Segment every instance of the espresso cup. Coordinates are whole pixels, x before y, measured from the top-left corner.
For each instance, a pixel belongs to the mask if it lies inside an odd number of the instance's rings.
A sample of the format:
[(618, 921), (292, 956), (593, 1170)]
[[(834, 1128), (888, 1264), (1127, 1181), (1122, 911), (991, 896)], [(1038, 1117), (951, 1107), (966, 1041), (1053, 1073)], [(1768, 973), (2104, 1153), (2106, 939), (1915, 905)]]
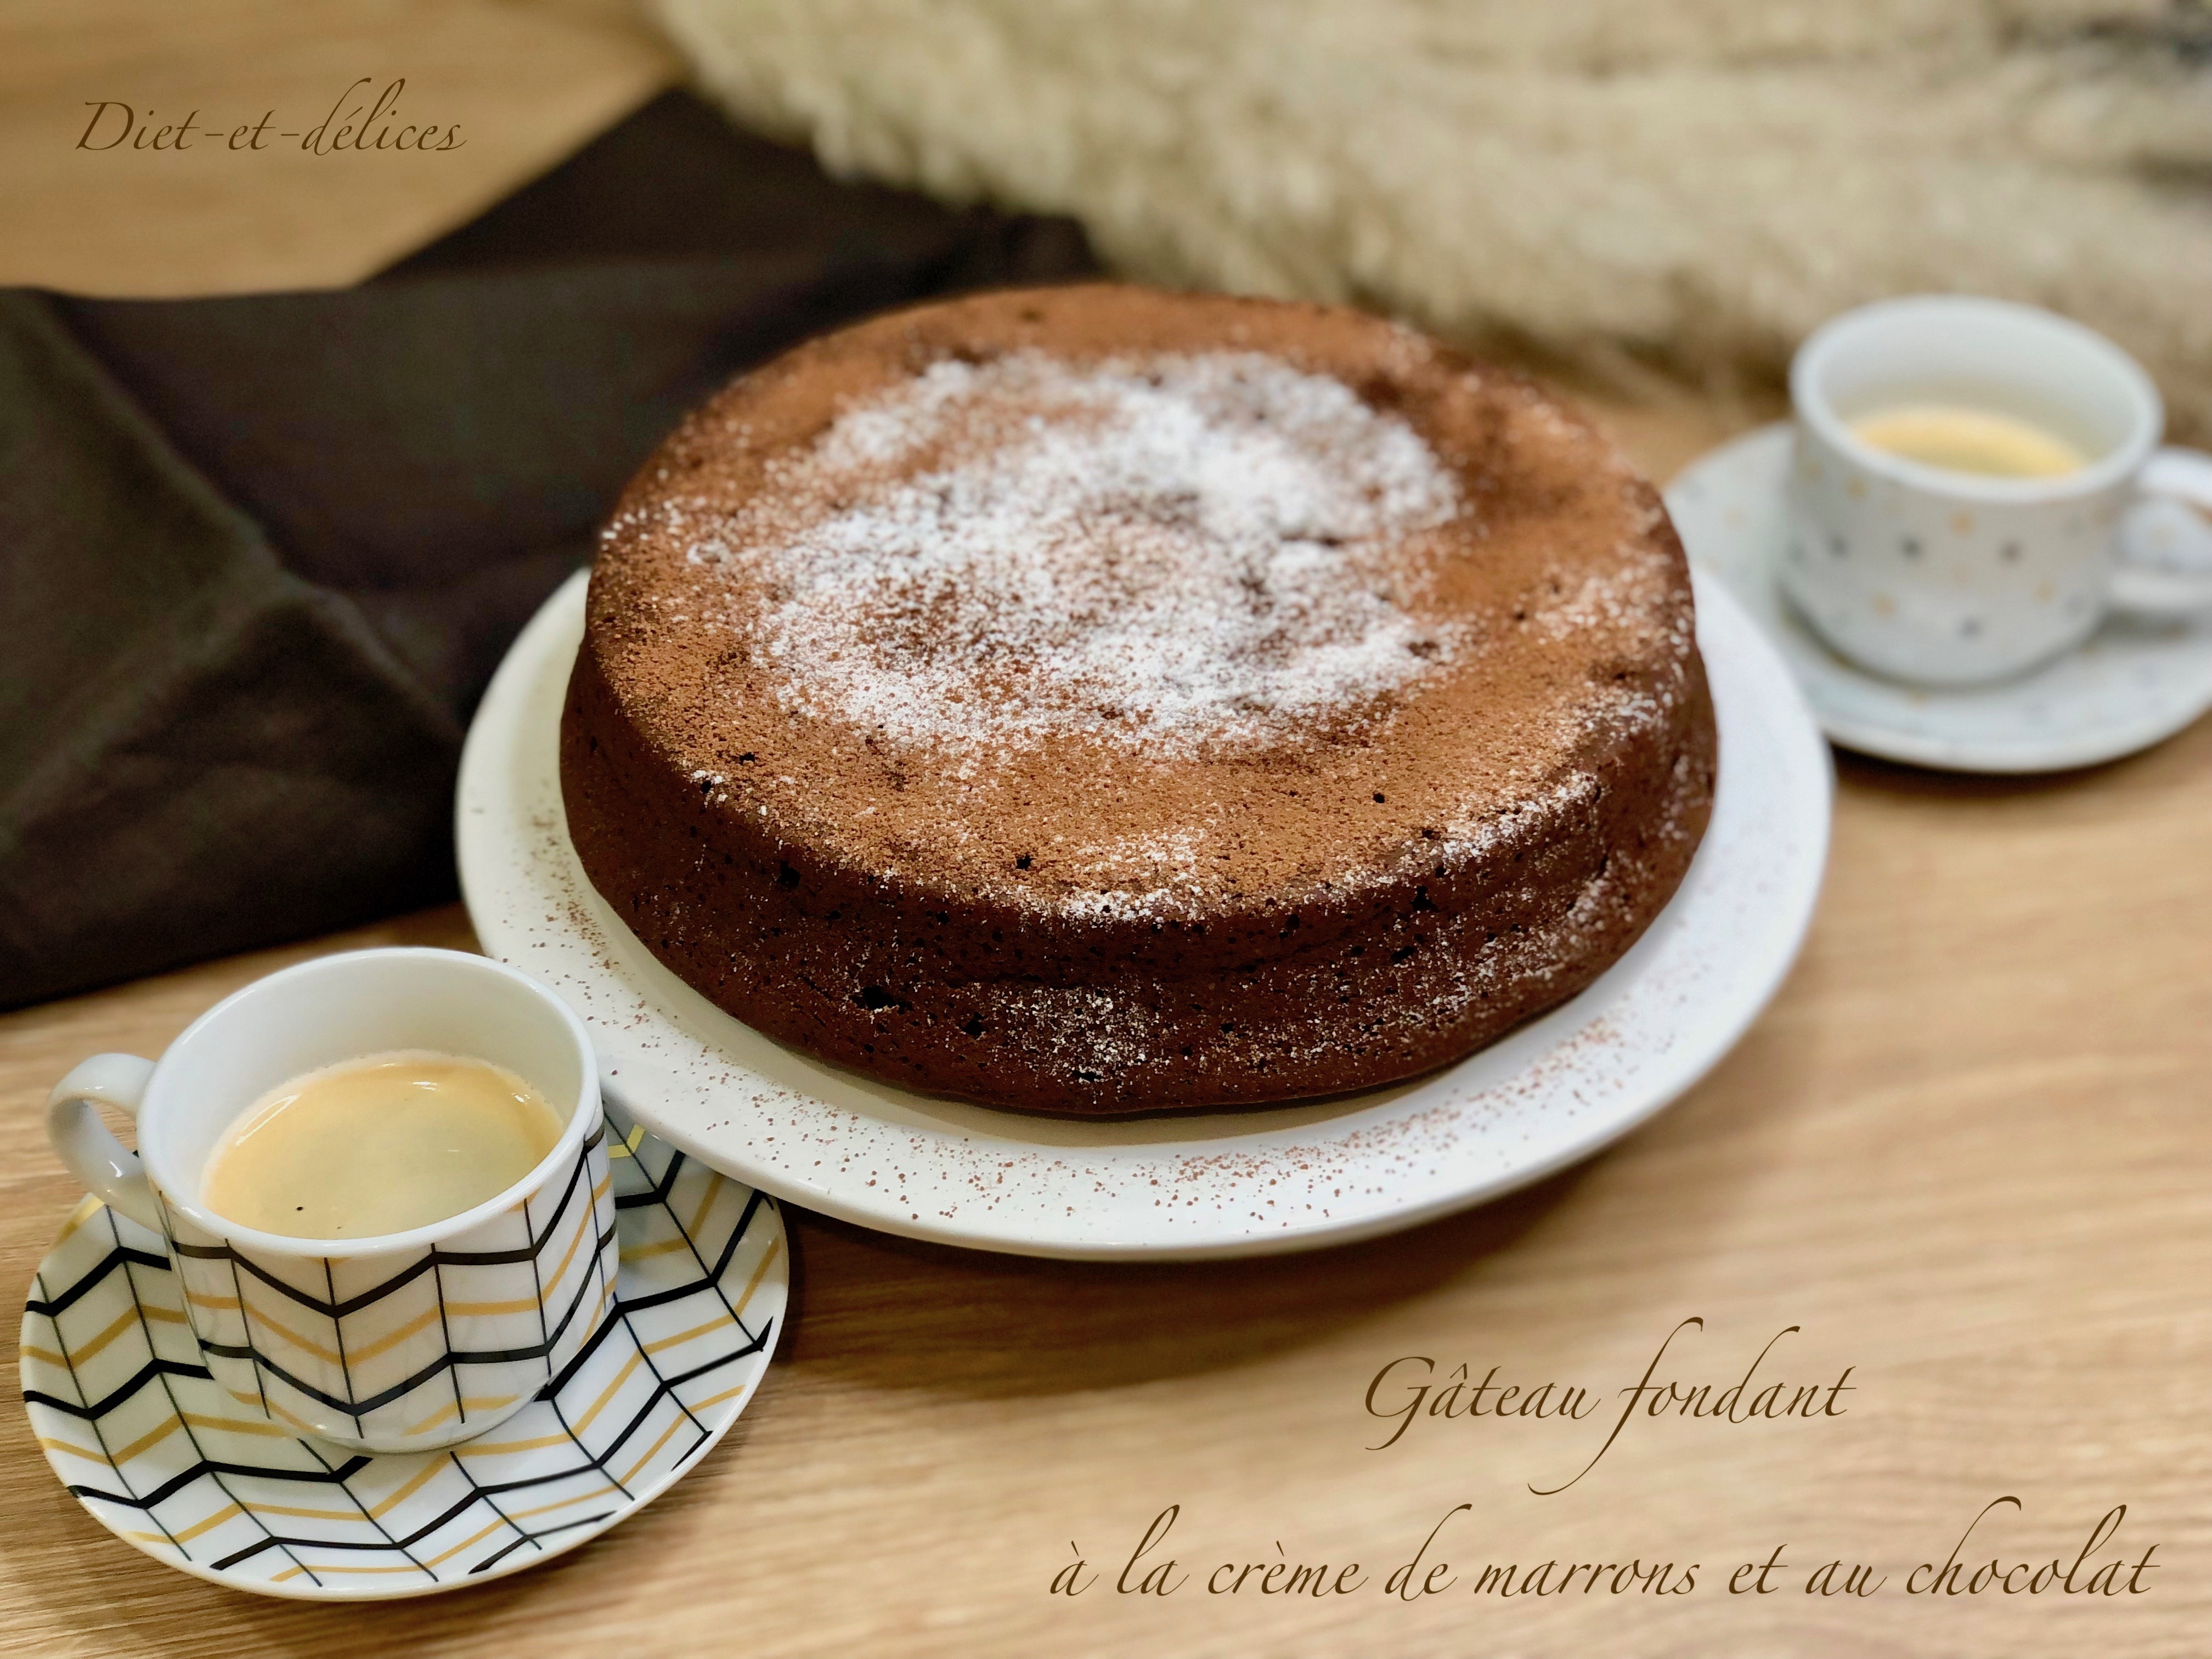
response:
[[(331, 956), (290, 967), (241, 989), (198, 1018), (155, 1062), (129, 1054), (99, 1054), (73, 1069), (51, 1092), (47, 1129), (58, 1154), (84, 1186), (120, 1213), (161, 1234), (210, 1372), (234, 1399), (291, 1429), (353, 1449), (386, 1453), (431, 1449), (480, 1435), (522, 1408), (583, 1346), (607, 1316), (617, 1268), (615, 1217), (596, 1064), (582, 1024), (556, 996), (513, 969), (483, 957), (439, 950), (393, 948)], [(270, 1090), (307, 1071), (368, 1054), (407, 1048), (471, 1056), (508, 1069), (535, 1088), (564, 1122), (555, 1148), (520, 1182), (472, 1209), (408, 1231), (335, 1243), (261, 1232), (210, 1211), (201, 1197), (207, 1163), (227, 1130)], [(135, 1119), (139, 1151), (125, 1150), (94, 1109), (104, 1103)]]
[[(1937, 685), (1970, 685), (2015, 675), (2081, 644), (2111, 610), (2173, 617), (2212, 606), (2212, 527), (2194, 508), (2212, 507), (2212, 457), (2159, 447), (2164, 410), (2149, 376), (2119, 348), (2075, 322), (2029, 307), (1964, 296), (1929, 296), (1879, 302), (1831, 319), (1796, 355), (1790, 380), (1797, 432), (1788, 491), (1790, 532), (1779, 574), (1781, 587), (1812, 628), (1840, 654), (1888, 677)], [(2011, 477), (1956, 471), (1879, 450), (1854, 435), (1852, 422), (1886, 407), (1954, 404), (2025, 422), (2070, 443), (2087, 464), (2056, 477)]]

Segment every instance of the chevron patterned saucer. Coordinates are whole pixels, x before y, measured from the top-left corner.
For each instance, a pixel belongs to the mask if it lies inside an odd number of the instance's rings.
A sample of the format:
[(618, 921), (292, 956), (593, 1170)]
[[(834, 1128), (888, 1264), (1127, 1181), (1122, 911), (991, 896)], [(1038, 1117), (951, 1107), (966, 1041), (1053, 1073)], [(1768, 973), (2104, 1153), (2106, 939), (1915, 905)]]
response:
[(21, 1327), (21, 1382), (33, 1429), (59, 1479), (102, 1524), (153, 1558), (205, 1579), (257, 1593), (307, 1600), (366, 1601), (416, 1595), (504, 1576), (580, 1545), (650, 1502), (697, 1462), (740, 1414), (765, 1370), (785, 1312), (789, 1254), (775, 1203), (653, 1138), (608, 1111), (622, 1263), (608, 1321), (537, 1401), (482, 1438), (433, 1453), (365, 1456), (299, 1437), (234, 1403), (203, 1366), (161, 1238), (89, 1198), (77, 1209), (38, 1271)]

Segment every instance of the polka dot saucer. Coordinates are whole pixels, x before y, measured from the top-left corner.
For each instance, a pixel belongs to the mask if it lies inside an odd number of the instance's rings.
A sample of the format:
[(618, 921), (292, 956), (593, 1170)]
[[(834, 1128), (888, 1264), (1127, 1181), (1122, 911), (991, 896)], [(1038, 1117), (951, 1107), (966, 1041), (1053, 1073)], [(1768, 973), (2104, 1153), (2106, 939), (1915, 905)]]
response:
[(1930, 768), (1991, 774), (2031, 774), (2097, 764), (2149, 747), (2212, 710), (2212, 617), (2155, 623), (2115, 616), (2081, 646), (2030, 674), (1999, 684), (1961, 690), (1916, 686), (1885, 678), (1837, 657), (1796, 615), (1779, 591), (1774, 574), (1787, 538), (1784, 483), (1791, 454), (1791, 427), (1779, 422), (1714, 450), (1684, 471), (1664, 494), (1692, 564), (1723, 580), (1779, 649), (1832, 741), (1854, 751)]

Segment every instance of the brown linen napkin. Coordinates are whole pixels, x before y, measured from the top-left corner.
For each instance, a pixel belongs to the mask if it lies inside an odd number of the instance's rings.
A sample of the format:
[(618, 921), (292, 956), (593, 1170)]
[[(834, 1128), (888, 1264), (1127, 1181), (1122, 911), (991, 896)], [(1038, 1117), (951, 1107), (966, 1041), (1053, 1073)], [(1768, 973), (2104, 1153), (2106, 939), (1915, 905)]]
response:
[(466, 720), (513, 633), (589, 550), (594, 529), (623, 482), (681, 413), (731, 374), (812, 332), (884, 307), (965, 287), (1072, 278), (1095, 270), (1079, 232), (1066, 222), (951, 210), (904, 193), (831, 181), (804, 155), (742, 136), (685, 94), (660, 98), (548, 176), (370, 283), (352, 290), (176, 301), (100, 301), (0, 291), (0, 1007), (38, 1000), (200, 958), (325, 931), (452, 896), (451, 787)]

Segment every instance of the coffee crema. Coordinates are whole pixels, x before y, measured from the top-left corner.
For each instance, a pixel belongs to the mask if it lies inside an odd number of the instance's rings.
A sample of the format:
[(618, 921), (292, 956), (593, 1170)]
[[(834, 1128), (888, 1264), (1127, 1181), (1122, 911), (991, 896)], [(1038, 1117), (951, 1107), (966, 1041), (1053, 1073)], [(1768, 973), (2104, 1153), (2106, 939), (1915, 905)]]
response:
[(2035, 478), (2064, 476), (2087, 465), (2089, 458), (2068, 441), (2025, 420), (1966, 404), (1919, 404), (1888, 407), (1862, 416), (1850, 423), (1853, 437), (1871, 447), (1911, 461), (1950, 471), (2001, 477)]
[(516, 1073), (481, 1060), (428, 1051), (392, 1051), (340, 1062), (294, 1077), (261, 1097), (228, 1129), (210, 1155), (201, 1188), (207, 1206), (229, 1220), (262, 1231), (303, 1239), (358, 1239), (406, 1231), (463, 1213), (521, 1182), (556, 1146), (565, 1124), (546, 1099)]

